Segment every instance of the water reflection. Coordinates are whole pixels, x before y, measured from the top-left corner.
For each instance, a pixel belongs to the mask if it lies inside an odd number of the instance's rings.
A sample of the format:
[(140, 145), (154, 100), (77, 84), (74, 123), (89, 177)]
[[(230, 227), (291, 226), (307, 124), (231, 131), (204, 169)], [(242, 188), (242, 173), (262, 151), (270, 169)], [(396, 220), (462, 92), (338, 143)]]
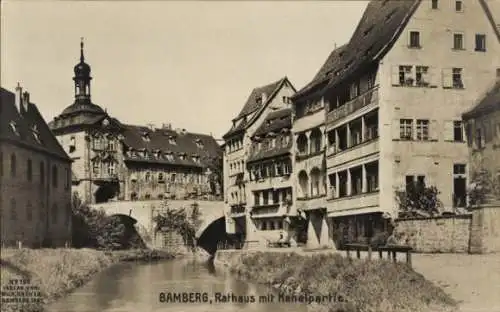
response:
[[(94, 280), (73, 293), (48, 307), (47, 311), (60, 312), (85, 312), (89, 311), (118, 312), (175, 311), (179, 312), (200, 311), (212, 312), (239, 311), (255, 311), (272, 312), (276, 311), (303, 312), (307, 311), (306, 306), (294, 304), (260, 303), (258, 299), (260, 295), (266, 295), (271, 292), (267, 287), (245, 283), (234, 278), (225, 271), (216, 271), (214, 264), (183, 260), (143, 264), (128, 263), (116, 265), (96, 276)], [(166, 294), (188, 292), (207, 293), (212, 302), (174, 303), (161, 303), (159, 297), (162, 292)], [(221, 292), (229, 300), (224, 303), (216, 303), (214, 295)], [(232, 302), (231, 297), (242, 300), (247, 299), (253, 295), (256, 302)]]

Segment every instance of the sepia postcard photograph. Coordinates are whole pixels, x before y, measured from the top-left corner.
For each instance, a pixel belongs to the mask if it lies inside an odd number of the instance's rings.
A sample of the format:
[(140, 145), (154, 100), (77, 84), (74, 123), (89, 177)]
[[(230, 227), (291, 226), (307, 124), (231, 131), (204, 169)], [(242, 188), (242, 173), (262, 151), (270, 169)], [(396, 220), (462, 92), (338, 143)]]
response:
[(5, 0), (0, 3), (0, 311), (5, 312), (496, 312), (500, 312), (500, 0), (261, 0), (188, 0)]

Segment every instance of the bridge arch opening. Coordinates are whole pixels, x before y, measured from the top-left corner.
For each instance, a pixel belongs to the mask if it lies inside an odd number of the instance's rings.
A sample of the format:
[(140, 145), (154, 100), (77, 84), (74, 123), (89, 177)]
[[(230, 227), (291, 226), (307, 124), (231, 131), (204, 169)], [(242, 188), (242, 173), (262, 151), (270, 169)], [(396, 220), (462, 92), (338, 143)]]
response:
[(225, 217), (223, 216), (214, 220), (198, 233), (196, 241), (198, 246), (202, 248), (210, 254), (212, 255), (216, 252), (219, 242), (228, 240), (229, 238), (226, 232)]

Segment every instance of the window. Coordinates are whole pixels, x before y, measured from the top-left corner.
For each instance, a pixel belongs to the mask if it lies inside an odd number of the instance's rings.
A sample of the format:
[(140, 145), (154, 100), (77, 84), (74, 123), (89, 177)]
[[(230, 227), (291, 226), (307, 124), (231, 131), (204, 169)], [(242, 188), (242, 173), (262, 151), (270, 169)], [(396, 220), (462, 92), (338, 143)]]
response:
[(419, 48), (420, 46), (420, 33), (417, 31), (410, 31), (410, 40), (409, 47), (414, 48)]
[(281, 163), (277, 163), (276, 165), (275, 163), (276, 171), (276, 176), (282, 176), (283, 174), (283, 168)]
[(454, 164), (453, 167), (453, 173), (454, 175), (461, 174), (466, 174), (466, 165), (464, 164)]
[(462, 69), (460, 68), (453, 68), (452, 71), (452, 78), (453, 88), (461, 89), (463, 88), (462, 73)]
[(98, 173), (99, 175), (100, 169), (100, 165), (98, 161), (96, 160), (94, 160), (93, 163), (93, 173), (97, 175)]
[(158, 173), (158, 181), (164, 181), (164, 176), (162, 172)]
[(400, 119), (400, 139), (405, 140), (412, 140), (413, 138), (413, 132), (412, 134), (413, 126), (413, 120), (411, 119)]
[(16, 175), (16, 156), (15, 154), (11, 154), (11, 161), (10, 165), (11, 177), (15, 177)]
[(438, 9), (438, 0), (432, 0), (432, 4), (430, 5), (432, 5), (432, 9)]
[(108, 175), (113, 176), (115, 173), (115, 164), (114, 162), (110, 162), (108, 165)]
[(463, 50), (464, 48), (464, 41), (463, 34), (457, 33), (456, 32), (453, 36), (453, 49), (456, 50)]
[(486, 35), (482, 34), (476, 34), (475, 37), (475, 51), (482, 51), (482, 52), (486, 51)]
[(412, 67), (413, 66), (399, 66), (399, 84), (402, 85), (412, 85), (413, 83), (413, 78), (411, 77)]
[(416, 66), (416, 85), (419, 86), (424, 86), (428, 85), (428, 82), (426, 80), (426, 76), (428, 71), (428, 67), (426, 66)]
[(417, 120), (416, 124), (417, 128), (417, 140), (424, 141), (428, 140), (429, 138), (429, 120)]
[(482, 130), (479, 128), (477, 129), (476, 130), (476, 138), (475, 136), (476, 142), (476, 147), (477, 149), (481, 149), (483, 146)]
[(40, 184), (42, 184), (42, 186), (45, 180), (45, 170), (44, 163), (42, 160), (40, 163)]
[(58, 174), (57, 167), (54, 165), (53, 164), (52, 171), (52, 184), (54, 188), (57, 188), (58, 184)]
[(30, 201), (28, 201), (26, 208), (26, 217), (27, 221), (32, 221), (33, 215), (33, 208)]
[(458, 12), (462, 12), (463, 10), (463, 2), (460, 0), (456, 0), (455, 3), (455, 11)]
[(500, 79), (500, 68), (497, 68), (496, 71), (496, 75), (497, 79)]
[(417, 182), (417, 187), (422, 188), (426, 187), (425, 186), (425, 176), (421, 175), (419, 175), (418, 177), (417, 175), (417, 179), (416, 184)]
[(99, 137), (95, 137), (93, 141), (93, 148), (95, 149), (99, 149), (97, 150), (101, 149), (101, 138)]
[(176, 182), (176, 175), (177, 174), (173, 173), (171, 175), (171, 182)]
[(464, 140), (463, 130), (463, 126), (462, 121), (455, 121), (453, 122), (454, 134), (454, 141), (463, 142)]
[(52, 223), (55, 224), (57, 223), (58, 219), (58, 208), (56, 203), (54, 203), (52, 207), (51, 216), (52, 214)]
[(11, 198), (10, 204), (11, 212), (11, 220), (13, 221), (17, 220), (17, 213), (16, 202), (15, 198)]
[(71, 172), (70, 170), (66, 168), (65, 171), (65, 188), (67, 191), (70, 187), (71, 176)]
[(74, 152), (76, 148), (76, 144), (75, 137), (73, 136), (71, 136), (70, 141), (69, 148), (69, 152), (72, 153)]
[(27, 171), (26, 169), (27, 176), (27, 180), (31, 182), (32, 180), (32, 174), (33, 176), (32, 169), (32, 161), (33, 160), (29, 159), (27, 161)]
[(108, 142), (108, 146), (107, 146), (109, 151), (115, 151), (115, 141), (111, 138), (109, 138)]

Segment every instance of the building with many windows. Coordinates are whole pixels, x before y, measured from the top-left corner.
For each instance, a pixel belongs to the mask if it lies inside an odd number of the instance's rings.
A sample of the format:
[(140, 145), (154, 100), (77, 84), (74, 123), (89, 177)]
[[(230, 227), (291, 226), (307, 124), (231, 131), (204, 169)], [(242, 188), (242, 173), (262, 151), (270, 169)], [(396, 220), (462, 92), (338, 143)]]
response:
[(264, 121), (251, 137), (251, 144), (246, 161), (249, 178), (246, 184), (250, 197), (251, 206), (249, 207), (251, 219), (256, 228), (256, 238), (263, 247), (268, 243), (285, 243), (296, 246), (298, 238), (297, 233), (297, 212), (294, 205), (293, 198), (294, 180), (292, 176), (292, 150), (293, 138), (291, 132), (291, 108), (285, 108), (269, 113)]
[[(462, 116), (491, 85), (500, 66), (500, 36), (486, 2), (482, 0), (459, 1), (377, 0), (369, 3), (349, 42), (344, 46), (333, 51), (313, 81), (293, 97), (295, 116), (293, 131), (296, 136), (297, 160), (294, 168), (302, 193), (297, 196), (305, 197), (304, 206), (315, 231), (308, 230), (311, 245), (329, 245), (332, 238), (336, 241), (362, 241), (387, 227), (387, 220), (397, 218), (399, 212), (394, 192), (414, 183), (437, 187), (445, 210), (452, 210), (455, 205), (465, 205), (468, 155)], [(306, 164), (301, 168), (300, 159)]]
[(53, 135), (40, 113), (36, 105), (30, 102), (30, 95), (18, 85), (15, 94), (2, 88), (0, 106), (0, 193), (1, 241), (2, 247), (22, 246), (31, 247), (61, 247), (71, 243), (71, 160)]
[(250, 215), (253, 199), (247, 185), (250, 178), (250, 173), (248, 169), (247, 159), (252, 145), (252, 138), (255, 132), (262, 124), (270, 113), (291, 106), (290, 97), (294, 94), (295, 90), (288, 78), (284, 77), (278, 81), (253, 89), (241, 111), (233, 121), (232, 127), (223, 137), (225, 142), (224, 163), (224, 183), (226, 223), (227, 233), (237, 236), (242, 241), (247, 241), (257, 245), (261, 244), (257, 234), (258, 230)]
[(80, 61), (74, 68), (75, 99), (74, 103), (65, 108), (50, 124), (51, 129), (68, 154), (73, 159), (72, 172), (73, 191), (87, 203), (98, 203), (113, 200), (138, 200), (157, 199), (165, 197), (181, 199), (189, 198), (216, 199), (221, 196), (222, 171), (222, 150), (214, 138), (209, 135), (190, 133), (185, 130), (172, 130), (170, 126), (165, 125), (160, 128), (123, 124), (91, 101), (91, 68), (85, 61), (82, 41)]

